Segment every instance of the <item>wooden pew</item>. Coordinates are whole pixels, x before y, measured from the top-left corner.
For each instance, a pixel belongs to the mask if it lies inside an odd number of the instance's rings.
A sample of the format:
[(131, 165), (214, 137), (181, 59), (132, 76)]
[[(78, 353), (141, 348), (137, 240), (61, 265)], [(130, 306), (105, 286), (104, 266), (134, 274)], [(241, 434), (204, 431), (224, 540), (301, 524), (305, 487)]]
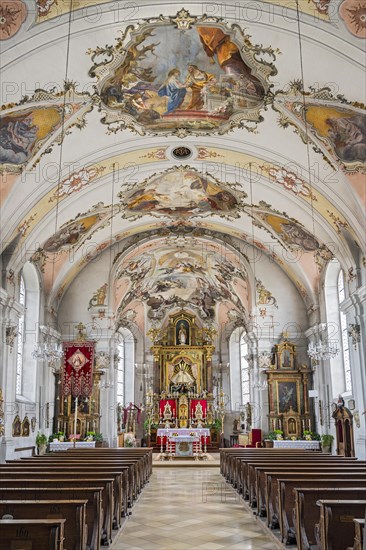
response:
[[(353, 477), (355, 480), (359, 478), (364, 479), (365, 475), (365, 465), (342, 466), (342, 464), (323, 464), (320, 466), (306, 464), (302, 467), (300, 466), (289, 468), (286, 466), (272, 470), (266, 467), (264, 471), (261, 467), (256, 468), (258, 488), (257, 489), (261, 499), (264, 498), (264, 504), (266, 508), (268, 526), (274, 529), (279, 527), (278, 484), (278, 478), (285, 477), (289, 474), (296, 478), (298, 473), (300, 477), (307, 473), (311, 474), (315, 478), (324, 476), (326, 478), (333, 475), (335, 477)], [(260, 506), (263, 505), (261, 500)]]
[[(87, 545), (90, 550), (100, 550), (102, 522), (102, 496), (103, 488), (90, 486), (90, 481), (87, 487), (78, 488), (71, 486), (69, 488), (61, 487), (49, 487), (49, 480), (32, 480), (34, 487), (24, 487), (24, 480), (9, 480), (5, 483), (2, 479), (0, 489), (0, 500), (7, 500), (17, 501), (40, 500), (77, 500), (84, 499), (87, 501), (85, 522), (86, 526), (86, 541)], [(10, 485), (16, 485), (19, 487), (4, 487), (7, 483)], [(66, 532), (69, 526), (66, 523)]]
[[(351, 465), (355, 463), (354, 458), (350, 459), (342, 457), (326, 457), (320, 454), (309, 458), (302, 455), (296, 456), (281, 455), (281, 460), (279, 461), (272, 458), (252, 457), (238, 460), (240, 470), (239, 492), (243, 493), (245, 499), (250, 501), (253, 508), (257, 505), (256, 490), (256, 476), (255, 467), (256, 465), (261, 466), (268, 465), (269, 467), (278, 465), (283, 466), (284, 464), (295, 465), (302, 464), (306, 461), (307, 465), (314, 464), (319, 464), (337, 463), (346, 464), (350, 463)], [(266, 510), (264, 507), (259, 510), (260, 515), (266, 515)]]
[(64, 544), (66, 549), (71, 550), (86, 550), (86, 538), (86, 500), (40, 500), (0, 500), (0, 515), (1, 519), (5, 515), (11, 515), (15, 519), (66, 519), (64, 534)]
[[(362, 500), (366, 498), (366, 485), (364, 482), (364, 489), (356, 486), (352, 487), (333, 486), (333, 488), (327, 487), (319, 487), (313, 482), (314, 487), (303, 487), (294, 489), (295, 497), (295, 512), (297, 548), (303, 550), (307, 549), (312, 545), (316, 545), (315, 534), (315, 525), (319, 523), (319, 508), (316, 504), (318, 500), (333, 500), (337, 499), (346, 500)], [(352, 525), (352, 543), (354, 536), (354, 528)]]
[(317, 500), (317, 504), (320, 508), (319, 530), (320, 536), (319, 542), (321, 550), (343, 550), (354, 543), (354, 526), (353, 519), (365, 516), (366, 500)]
[(114, 478), (103, 477), (99, 474), (88, 474), (84, 476), (82, 472), (74, 474), (71, 472), (67, 473), (63, 471), (55, 472), (46, 471), (44, 478), (40, 478), (41, 474), (39, 470), (35, 471), (30, 471), (26, 470), (19, 472), (4, 471), (0, 469), (0, 487), (15, 487), (24, 488), (31, 487), (35, 481), (38, 487), (47, 486), (54, 488), (61, 488), (63, 487), (70, 488), (74, 487), (103, 486), (102, 499), (102, 518), (101, 516), (102, 528), (100, 536), (103, 543), (110, 541), (112, 536), (110, 520), (112, 516), (113, 506), (113, 492)]
[[(81, 476), (90, 477), (97, 481), (99, 477), (106, 476), (113, 478), (113, 492), (105, 502), (103, 530), (107, 533), (107, 538), (111, 541), (113, 525), (113, 516), (115, 508), (114, 503), (115, 498), (121, 501), (122, 487), (122, 474), (121, 470), (115, 466), (112, 467), (99, 465), (93, 466), (77, 464), (72, 465), (62, 464), (40, 464), (36, 465), (31, 464), (20, 466), (13, 464), (0, 465), (0, 479), (4, 475), (11, 475), (9, 476), (21, 475), (26, 478), (29, 473), (38, 474), (45, 473), (49, 478), (56, 477), (69, 477), (76, 480)], [(120, 523), (120, 518), (115, 518), (117, 528)]]
[[(354, 487), (362, 488), (366, 488), (366, 479), (339, 478), (333, 479), (325, 479), (312, 476), (309, 478), (294, 478), (286, 479), (280, 478), (277, 480), (278, 484), (279, 502), (279, 519), (282, 542), (289, 544), (295, 543), (299, 533), (300, 533), (297, 522), (299, 519), (295, 498), (297, 488), (305, 489), (311, 489), (315, 487), (320, 490), (332, 488), (347, 489), (353, 490)], [(309, 513), (305, 514), (306, 519), (310, 518)], [(311, 541), (313, 536), (313, 528), (311, 531)], [(297, 546), (301, 545), (301, 541), (299, 541)], [(305, 515), (301, 511), (301, 516)], [(296, 515), (294, 513), (296, 506)]]
[(20, 549), (19, 548), (26, 550), (28, 548), (40, 550), (64, 550), (64, 529), (65, 519), (36, 519), (29, 520), (25, 519), (13, 520), (2, 520), (0, 522), (0, 550)]
[[(114, 496), (111, 511), (109, 505), (107, 512), (111, 517), (113, 528), (117, 529), (120, 525), (120, 520), (121, 516), (127, 515), (128, 501), (128, 490), (129, 486), (128, 475), (128, 467), (122, 467), (114, 462), (98, 461), (88, 461), (86, 466), (85, 461), (72, 459), (68, 460), (63, 460), (59, 459), (51, 460), (22, 461), (21, 464), (27, 465), (27, 469), (32, 468), (40, 469), (42, 467), (47, 469), (52, 472), (58, 469), (65, 469), (69, 472), (75, 469), (80, 470), (81, 467), (86, 474), (100, 472), (101, 475), (115, 476), (114, 487)], [(13, 467), (18, 468), (18, 462), (12, 462)], [(120, 480), (116, 474), (120, 474), (122, 477)]]
[(364, 544), (365, 519), (357, 518), (356, 518), (352, 521), (354, 521), (355, 529), (355, 535), (353, 547), (353, 550), (363, 550)]

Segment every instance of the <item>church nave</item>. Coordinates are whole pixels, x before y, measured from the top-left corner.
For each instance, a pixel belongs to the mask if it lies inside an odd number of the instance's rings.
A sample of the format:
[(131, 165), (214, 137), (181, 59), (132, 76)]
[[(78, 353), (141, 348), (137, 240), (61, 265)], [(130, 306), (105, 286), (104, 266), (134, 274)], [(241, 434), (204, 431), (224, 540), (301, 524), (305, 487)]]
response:
[(275, 549), (275, 543), (269, 536), (265, 535), (262, 528), (256, 521), (251, 511), (247, 511), (243, 502), (220, 475), (218, 468), (206, 467), (174, 467), (170, 468), (154, 468), (149, 484), (145, 488), (130, 517), (112, 545), (112, 550), (180, 550), (199, 549), (212, 550), (229, 549), (246, 550)]

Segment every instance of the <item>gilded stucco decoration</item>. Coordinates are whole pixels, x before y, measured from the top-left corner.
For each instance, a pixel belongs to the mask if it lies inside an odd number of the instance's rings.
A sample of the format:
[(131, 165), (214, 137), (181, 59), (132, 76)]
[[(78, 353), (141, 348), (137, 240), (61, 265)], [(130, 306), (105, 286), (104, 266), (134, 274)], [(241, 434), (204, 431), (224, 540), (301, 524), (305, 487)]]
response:
[(18, 173), (27, 168), (33, 167), (40, 159), (43, 154), (50, 152), (54, 143), (61, 143), (64, 137), (70, 130), (72, 126), (83, 128), (85, 124), (85, 114), (92, 109), (92, 105), (89, 93), (77, 93), (74, 83), (67, 83), (62, 93), (51, 93), (44, 90), (37, 90), (31, 98), (26, 97), (17, 105), (10, 104), (2, 107), (0, 125), (0, 172)]
[(310, 139), (313, 143), (314, 150), (321, 153), (334, 167), (339, 165), (347, 172), (366, 172), (366, 110), (363, 104), (348, 101), (341, 95), (334, 96), (329, 88), (323, 88), (319, 89), (311, 88), (309, 92), (303, 92), (300, 81), (293, 81), (287, 91), (280, 91), (275, 94), (274, 108), (280, 112), (280, 125), (285, 128), (292, 124), (305, 143)]
[(195, 169), (188, 166), (174, 166), (161, 173), (153, 175), (143, 182), (124, 186), (124, 190), (118, 194), (123, 206), (123, 217), (137, 219), (144, 215), (165, 216), (176, 218), (203, 217), (213, 215), (228, 218), (238, 218), (243, 207), (243, 199), (247, 195), (239, 190), (237, 184), (228, 184), (224, 186), (221, 182), (208, 174), (204, 174)]
[(265, 108), (271, 94), (269, 79), (277, 73), (274, 63), (277, 51), (271, 48), (252, 44), (248, 35), (236, 24), (230, 27), (215, 17), (195, 17), (183, 9), (174, 17), (158, 17), (147, 20), (141, 25), (129, 26), (114, 46), (100, 47), (89, 51), (94, 63), (88, 74), (98, 79), (95, 86), (99, 108), (105, 114), (101, 121), (109, 126), (109, 133), (128, 128), (142, 134), (160, 134), (184, 137), (190, 134), (197, 135), (223, 134), (236, 127), (244, 127), (254, 132), (258, 123), (263, 120), (261, 113)]

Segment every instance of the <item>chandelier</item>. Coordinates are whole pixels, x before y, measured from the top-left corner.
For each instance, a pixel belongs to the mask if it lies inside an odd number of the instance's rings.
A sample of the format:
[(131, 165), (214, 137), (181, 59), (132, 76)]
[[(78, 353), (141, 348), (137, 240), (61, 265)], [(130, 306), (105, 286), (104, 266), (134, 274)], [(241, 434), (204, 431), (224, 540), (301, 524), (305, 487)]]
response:
[(314, 342), (310, 342), (307, 352), (310, 358), (317, 361), (322, 360), (333, 359), (340, 352), (336, 344), (330, 341), (323, 341), (320, 339), (315, 345)]
[(56, 331), (47, 326), (47, 327), (42, 326), (40, 332), (40, 339), (36, 344), (34, 349), (31, 355), (35, 359), (41, 359), (47, 361), (49, 366), (56, 369), (57, 364), (63, 356), (63, 350), (62, 345), (57, 339), (56, 335)]
[(267, 380), (263, 380), (265, 381), (258, 381), (252, 384), (254, 385), (252, 386), (254, 389), (263, 390), (267, 389), (268, 385)]

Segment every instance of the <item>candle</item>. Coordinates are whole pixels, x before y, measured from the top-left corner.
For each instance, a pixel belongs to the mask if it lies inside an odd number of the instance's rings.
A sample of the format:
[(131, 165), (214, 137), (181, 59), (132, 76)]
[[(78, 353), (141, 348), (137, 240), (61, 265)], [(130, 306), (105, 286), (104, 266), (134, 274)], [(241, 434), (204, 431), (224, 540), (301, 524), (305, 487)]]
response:
[(305, 421), (303, 420), (301, 421), (302, 425), (302, 429), (304, 433), (305, 427)]

